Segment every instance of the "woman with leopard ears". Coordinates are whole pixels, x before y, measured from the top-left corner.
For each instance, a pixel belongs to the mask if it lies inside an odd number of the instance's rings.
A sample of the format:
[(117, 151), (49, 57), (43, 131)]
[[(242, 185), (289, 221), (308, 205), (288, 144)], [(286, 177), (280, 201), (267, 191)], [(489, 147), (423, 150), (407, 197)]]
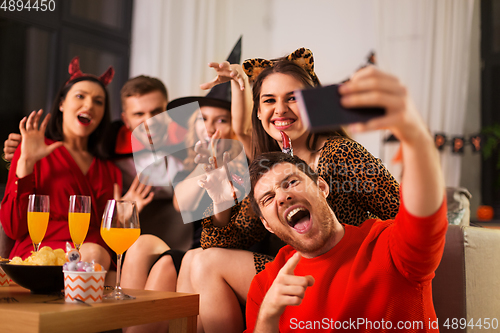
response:
[[(287, 56), (282, 58), (270, 60), (260, 59), (249, 59), (244, 62), (242, 66), (244, 71), (248, 75), (249, 81), (253, 86), (253, 108), (251, 117), (253, 130), (252, 153), (255, 157), (265, 152), (282, 151), (282, 135), (278, 132), (285, 132), (292, 141), (294, 149), (300, 148), (304, 141), (306, 149), (312, 152), (317, 151), (322, 148), (318, 144), (318, 138), (334, 136), (349, 137), (343, 129), (313, 134), (307, 131), (300, 120), (300, 115), (297, 110), (296, 114), (292, 114), (285, 123), (279, 121), (278, 124), (283, 126), (276, 126), (275, 121), (278, 117), (273, 117), (273, 127), (264, 126), (265, 122), (259, 113), (260, 105), (260, 94), (263, 82), (269, 74), (278, 73), (283, 74), (291, 77), (300, 82), (303, 88), (311, 88), (321, 86), (320, 82), (314, 71), (314, 60), (311, 50), (304, 48), (300, 48)], [(295, 104), (295, 99), (293, 95), (293, 91), (288, 91), (291, 104)], [(300, 138), (297, 143), (296, 133), (298, 129), (300, 135), (306, 133), (306, 137)], [(269, 105), (274, 100), (273, 99), (266, 99), (265, 105)]]
[[(377, 217), (384, 219), (394, 218), (399, 208), (399, 185), (378, 159), (371, 155), (366, 149), (346, 135), (344, 131), (311, 134), (302, 122), (293, 91), (320, 85), (314, 70), (314, 60), (310, 50), (302, 48), (283, 58), (274, 60), (254, 59), (246, 60), (242, 66), (253, 88), (253, 106), (251, 116), (253, 128), (252, 136), (253, 156), (270, 151), (280, 151), (284, 148), (282, 132), (291, 140), (293, 152), (311, 166), (331, 186), (327, 200), (341, 223), (358, 225), (370, 218)], [(230, 332), (243, 330), (243, 316), (238, 305), (243, 305), (253, 276), (263, 270), (265, 264), (273, 259), (275, 252), (260, 253), (248, 251), (249, 247), (264, 237), (267, 232), (250, 207), (249, 199), (245, 198), (242, 202), (231, 209), (203, 220), (202, 246), (205, 250), (195, 255), (191, 267), (191, 289), (180, 291), (200, 293), (200, 318), (205, 332)]]

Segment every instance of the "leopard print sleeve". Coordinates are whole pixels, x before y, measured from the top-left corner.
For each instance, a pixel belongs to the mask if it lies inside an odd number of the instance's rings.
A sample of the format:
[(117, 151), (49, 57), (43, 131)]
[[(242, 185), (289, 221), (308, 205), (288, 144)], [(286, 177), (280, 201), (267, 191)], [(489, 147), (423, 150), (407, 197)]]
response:
[(360, 144), (348, 138), (340, 137), (333, 137), (328, 139), (323, 149), (318, 165), (318, 173), (329, 183), (330, 193), (327, 199), (340, 222), (350, 224), (358, 225), (368, 218), (377, 217), (383, 219), (394, 219), (399, 209), (399, 184), (380, 161), (371, 154)]
[(212, 247), (232, 248), (237, 249), (246, 249), (263, 239), (267, 231), (258, 217), (254, 214), (247, 196), (239, 204), (232, 207), (230, 222), (225, 227), (217, 227), (213, 225), (212, 217), (213, 213), (213, 208), (211, 205), (205, 212), (206, 218), (203, 219), (202, 224), (203, 228), (201, 238), (201, 244), (204, 249)]

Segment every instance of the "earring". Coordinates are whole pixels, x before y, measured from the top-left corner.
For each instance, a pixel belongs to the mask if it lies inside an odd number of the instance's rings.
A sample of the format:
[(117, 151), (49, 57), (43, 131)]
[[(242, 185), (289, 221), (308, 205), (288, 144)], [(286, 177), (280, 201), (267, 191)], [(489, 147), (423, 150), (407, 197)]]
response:
[(257, 115), (257, 117), (260, 121), (261, 120), (260, 115)]

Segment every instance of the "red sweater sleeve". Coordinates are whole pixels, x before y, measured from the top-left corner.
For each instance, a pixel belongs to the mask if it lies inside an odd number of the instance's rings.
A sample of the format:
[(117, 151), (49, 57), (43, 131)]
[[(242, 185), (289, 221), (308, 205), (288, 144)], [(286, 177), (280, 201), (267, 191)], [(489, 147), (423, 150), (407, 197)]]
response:
[(123, 193), (123, 184), (122, 173), (120, 169), (112, 162), (108, 161), (108, 162), (113, 169), (114, 181), (115, 183), (119, 185), (120, 191), (120, 193)]
[(260, 307), (267, 292), (276, 278), (280, 270), (285, 264), (291, 256), (297, 252), (290, 245), (285, 245), (280, 251), (273, 262), (267, 264), (265, 269), (255, 276), (252, 281), (247, 297), (246, 308), (246, 328), (245, 333), (253, 332), (257, 320)]
[[(260, 307), (263, 297), (256, 283), (252, 282), (249, 292), (247, 296), (246, 309), (246, 327), (247, 329), (243, 332), (248, 333), (253, 332)], [(262, 300), (258, 303), (255, 299), (259, 299)]]
[(406, 209), (402, 197), (400, 211), (396, 217), (392, 232), (389, 241), (389, 246), (394, 263), (401, 274), (410, 280), (420, 282), (431, 279), (440, 262), (444, 248), (446, 232), (448, 227), (446, 198), (444, 198), (441, 206), (433, 215), (426, 217), (417, 217), (409, 213)]
[(273, 282), (278, 272), (274, 270), (274, 265), (272, 269), (269, 265), (261, 272), (253, 278), (249, 291), (247, 295), (247, 299), (245, 312), (246, 320), (246, 328), (245, 333), (250, 333), (254, 330), (258, 316), (259, 311), (263, 300), (270, 286), (268, 284)]
[(33, 173), (19, 179), (16, 174), (16, 170), (21, 151), (20, 145), (15, 153), (12, 161), (4, 196), (1, 206), (0, 215), (0, 220), (7, 236), (13, 239), (18, 239), (23, 238), (28, 232), (27, 217), (28, 195), (35, 193), (36, 173), (36, 165)]

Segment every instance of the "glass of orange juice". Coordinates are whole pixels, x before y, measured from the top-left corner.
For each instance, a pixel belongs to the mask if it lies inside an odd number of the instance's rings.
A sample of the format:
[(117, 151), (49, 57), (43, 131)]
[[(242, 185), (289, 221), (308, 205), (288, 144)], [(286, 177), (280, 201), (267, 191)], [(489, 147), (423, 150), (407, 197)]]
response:
[(49, 195), (37, 195), (33, 194), (29, 195), (28, 210), (27, 214), (28, 226), (29, 233), (34, 247), (34, 251), (38, 252), (41, 243), (45, 235), (47, 229), (49, 218), (50, 206)]
[(76, 249), (79, 250), (84, 241), (88, 231), (89, 227), (91, 211), (91, 196), (71, 195), (69, 201), (68, 223), (69, 225), (70, 234)]
[(136, 298), (125, 294), (120, 287), (122, 254), (140, 237), (140, 228), (137, 207), (135, 201), (114, 200), (108, 200), (102, 219), (101, 230), (101, 236), (106, 243), (117, 255), (117, 268), (116, 285), (113, 292), (102, 298), (119, 300)]

